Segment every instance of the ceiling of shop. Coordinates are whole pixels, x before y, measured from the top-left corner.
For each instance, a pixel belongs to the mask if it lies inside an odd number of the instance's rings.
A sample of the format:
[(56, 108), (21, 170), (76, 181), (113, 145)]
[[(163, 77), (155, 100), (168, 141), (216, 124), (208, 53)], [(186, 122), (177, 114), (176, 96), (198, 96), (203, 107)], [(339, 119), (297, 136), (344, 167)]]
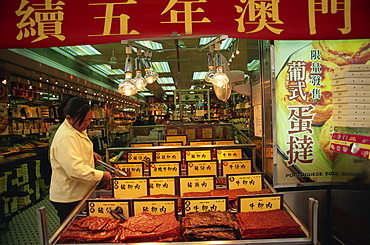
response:
[[(152, 62), (159, 61), (168, 61), (171, 71), (170, 73), (160, 73), (159, 77), (172, 77), (177, 88), (181, 87), (182, 90), (189, 89), (191, 85), (196, 85), (197, 89), (207, 83), (203, 80), (193, 80), (193, 72), (208, 71), (207, 58), (207, 54), (209, 51), (209, 45), (199, 45), (199, 38), (188, 38), (184, 39), (179, 39), (153, 40), (163, 45), (163, 49), (155, 51), (153, 49), (151, 60)], [(230, 70), (240, 70), (248, 75), (247, 64), (253, 60), (259, 60), (259, 56), (257, 40), (237, 39), (233, 43), (229, 50), (220, 50), (222, 55), (229, 60), (233, 51), (237, 48), (240, 52), (229, 65)], [(101, 53), (101, 55), (85, 56), (78, 56), (78, 58), (89, 65), (100, 64), (109, 64), (113, 53), (118, 63), (118, 67), (125, 70), (126, 44), (116, 43), (105, 44), (91, 45)], [(163, 97), (165, 91), (160, 87), (163, 87), (156, 82), (147, 86), (148, 90), (156, 97), (160, 98)], [(128, 42), (134, 47), (150, 50), (137, 44), (133, 41)], [(125, 75), (114, 75), (108, 77), (112, 79), (123, 78)], [(137, 55), (134, 50), (131, 58), (135, 58)], [(134, 71), (134, 64), (132, 64), (133, 68)]]

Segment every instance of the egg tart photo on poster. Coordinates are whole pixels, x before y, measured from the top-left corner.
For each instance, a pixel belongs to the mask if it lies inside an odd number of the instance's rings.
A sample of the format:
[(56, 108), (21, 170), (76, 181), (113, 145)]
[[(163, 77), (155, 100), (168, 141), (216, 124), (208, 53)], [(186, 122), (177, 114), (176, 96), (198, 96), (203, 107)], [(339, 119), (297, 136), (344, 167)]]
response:
[(278, 180), (281, 184), (305, 182), (337, 182), (358, 181), (358, 177), (366, 168), (366, 163), (357, 161), (353, 156), (337, 153), (330, 150), (331, 136), (333, 132), (333, 91), (331, 75), (341, 67), (356, 64), (370, 64), (370, 39), (363, 39), (359, 40), (316, 40), (274, 41), (275, 56), (276, 100), (276, 133)]

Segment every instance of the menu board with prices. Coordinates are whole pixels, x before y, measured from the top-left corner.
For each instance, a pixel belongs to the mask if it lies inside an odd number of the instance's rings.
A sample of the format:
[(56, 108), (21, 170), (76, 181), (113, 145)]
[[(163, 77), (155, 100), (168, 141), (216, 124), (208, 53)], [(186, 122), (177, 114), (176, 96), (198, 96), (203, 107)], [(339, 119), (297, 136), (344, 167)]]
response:
[(183, 196), (184, 193), (189, 192), (206, 192), (215, 189), (215, 176), (200, 176), (196, 177), (188, 176), (184, 176), (179, 178), (180, 196)]
[(250, 173), (248, 174), (230, 174), (226, 175), (227, 183), (227, 188), (231, 190), (231, 189), (235, 189), (244, 188), (248, 191), (261, 191), (263, 188), (263, 173)]
[(241, 159), (243, 158), (243, 154), (242, 149), (217, 149), (217, 155), (216, 153), (217, 158), (219, 161), (220, 163), (222, 160), (233, 159)]
[(210, 160), (208, 161), (191, 161), (186, 163), (186, 171), (188, 176), (196, 176), (209, 175), (213, 175), (218, 176), (217, 161), (215, 160)]
[(227, 211), (228, 203), (228, 197), (226, 196), (224, 197), (214, 197), (200, 198), (194, 197), (182, 198), (182, 212), (183, 216), (188, 213), (195, 212), (219, 211)]
[(156, 158), (156, 162), (181, 162), (181, 151), (158, 151), (156, 152), (155, 153)]
[(111, 199), (100, 199), (96, 200), (86, 200), (87, 214), (88, 216), (101, 217), (108, 217), (112, 218), (112, 216), (110, 212), (112, 210), (121, 210), (123, 215), (127, 218), (129, 215), (129, 206), (130, 200), (125, 200), (119, 199), (121, 200)]
[(197, 161), (212, 160), (211, 150), (190, 150), (185, 152), (185, 160), (188, 161)]
[(152, 162), (151, 164), (150, 162), (149, 175), (152, 177), (156, 177), (175, 176), (179, 176), (181, 172), (181, 163), (179, 162)]
[(148, 195), (148, 183), (149, 183), (147, 178), (113, 178), (112, 181), (112, 194), (114, 198), (134, 198)]
[(222, 176), (226, 176), (228, 174), (238, 174), (251, 173), (251, 171), (252, 159), (236, 159), (234, 160), (222, 160), (221, 162), (221, 166)]
[(177, 178), (167, 178), (155, 177), (151, 177), (149, 180), (149, 194), (152, 195), (166, 194), (171, 195), (176, 195), (178, 192), (178, 185)]
[(174, 212), (177, 217), (177, 213), (178, 207), (177, 198), (167, 198), (165, 199), (136, 199), (132, 200), (133, 204), (133, 216), (137, 215), (144, 212), (148, 212), (154, 215), (157, 215), (165, 213), (169, 213)]
[(121, 170), (126, 172), (130, 174), (128, 175), (131, 177), (142, 177), (144, 172), (144, 165), (142, 162), (134, 163), (123, 163), (117, 162), (119, 163), (114, 163), (114, 167)]
[(268, 195), (264, 195), (246, 196), (239, 196), (237, 197), (238, 201), (238, 212), (244, 212), (267, 211), (271, 210), (282, 209), (283, 205), (283, 195), (281, 194), (272, 194)]

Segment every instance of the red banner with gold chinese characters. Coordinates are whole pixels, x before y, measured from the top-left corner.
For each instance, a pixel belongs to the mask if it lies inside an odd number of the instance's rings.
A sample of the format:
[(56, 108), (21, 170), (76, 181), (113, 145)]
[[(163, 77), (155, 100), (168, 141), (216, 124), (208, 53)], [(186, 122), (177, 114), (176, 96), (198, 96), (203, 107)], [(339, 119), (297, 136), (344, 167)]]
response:
[(366, 0), (267, 0), (187, 0), (183, 1), (171, 0), (126, 0), (122, 1), (112, 0), (14, 0), (0, 2), (0, 21), (3, 33), (0, 43), (0, 48), (30, 48), (53, 47), (89, 44), (111, 43), (129, 39), (146, 39), (170, 36), (174, 34), (185, 36), (199, 36), (224, 34), (235, 38), (277, 40), (361, 39), (370, 37), (370, 24), (369, 17), (370, 1)]

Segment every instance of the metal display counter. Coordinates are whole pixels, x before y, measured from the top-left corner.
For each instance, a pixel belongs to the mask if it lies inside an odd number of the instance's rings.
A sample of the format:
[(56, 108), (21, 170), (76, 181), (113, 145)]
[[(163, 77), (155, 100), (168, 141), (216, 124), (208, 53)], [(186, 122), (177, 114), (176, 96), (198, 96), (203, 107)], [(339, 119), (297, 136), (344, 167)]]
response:
[[(283, 207), (300, 226), (306, 237), (294, 238), (277, 238), (242, 240), (216, 241), (205, 241), (183, 242), (171, 242), (172, 245), (197, 244), (232, 244), (236, 245), (247, 244), (319, 244), (317, 240), (318, 209), (318, 201), (311, 198), (308, 200), (309, 204), (308, 216), (309, 218), (309, 227), (305, 227), (303, 223), (296, 217), (286, 203), (283, 204)], [(69, 225), (77, 217), (85, 216), (86, 200), (102, 196), (106, 196), (109, 192), (105, 190), (99, 190), (95, 188), (99, 185), (95, 185), (85, 197), (76, 207), (66, 219), (55, 232), (48, 242), (40, 239), (40, 244), (62, 244), (64, 243), (59, 243), (60, 235)], [(48, 231), (42, 224), (46, 219), (39, 218), (39, 226), (44, 227), (41, 231)], [(168, 242), (151, 242), (152, 245), (162, 245), (169, 244)], [(266, 181), (265, 185), (274, 192), (276, 192)], [(117, 243), (120, 244), (143, 244), (141, 243)], [(45, 238), (45, 234), (40, 234), (40, 238)], [(113, 244), (111, 243), (94, 243), (97, 244)], [(78, 243), (81, 244), (86, 244), (84, 243)], [(93, 244), (91, 243), (85, 243), (88, 244)]]
[[(308, 218), (308, 227), (305, 226), (296, 216), (288, 205), (284, 201), (282, 207), (300, 226), (303, 232), (303, 237), (295, 238), (271, 238), (259, 239), (237, 240), (209, 241), (179, 242), (171, 242), (172, 245), (195, 244), (236, 244), (234, 245), (243, 244), (319, 244), (317, 240), (318, 208), (318, 201), (310, 198), (308, 201), (309, 203)], [(140, 147), (110, 148), (106, 149), (106, 159), (111, 159), (112, 156), (118, 156), (120, 157), (133, 151), (146, 152), (167, 151), (180, 151), (184, 153), (191, 150), (210, 150), (212, 153), (212, 159), (217, 160), (216, 154), (217, 150), (225, 148), (230, 149), (242, 149), (243, 157), (252, 159), (252, 168), (255, 172), (259, 171), (256, 167), (256, 156), (255, 145), (245, 137), (246, 144), (222, 145), (185, 146), (164, 146)], [(99, 189), (99, 184), (96, 184), (85, 197), (77, 206), (60, 226), (49, 240), (48, 243), (39, 243), (42, 244), (64, 244), (59, 242), (61, 233), (66, 230), (71, 222), (78, 217), (86, 216), (86, 204), (87, 200), (96, 199), (108, 196), (113, 192)], [(265, 188), (269, 189), (272, 193), (277, 194), (276, 190), (263, 178), (263, 184)], [(150, 244), (159, 245), (169, 244), (169, 242), (150, 242)], [(181, 222), (182, 213), (178, 212), (178, 220)], [(122, 244), (143, 244), (141, 243), (119, 243)], [(238, 211), (231, 209), (232, 214)], [(95, 243), (98, 244), (112, 244), (110, 243)], [(225, 188), (225, 186), (220, 186), (216, 188)], [(112, 161), (107, 160), (108, 163), (112, 163)], [(38, 222), (42, 224), (42, 220)], [(40, 235), (40, 237), (46, 237), (41, 235)], [(41, 231), (46, 229), (42, 228)]]

